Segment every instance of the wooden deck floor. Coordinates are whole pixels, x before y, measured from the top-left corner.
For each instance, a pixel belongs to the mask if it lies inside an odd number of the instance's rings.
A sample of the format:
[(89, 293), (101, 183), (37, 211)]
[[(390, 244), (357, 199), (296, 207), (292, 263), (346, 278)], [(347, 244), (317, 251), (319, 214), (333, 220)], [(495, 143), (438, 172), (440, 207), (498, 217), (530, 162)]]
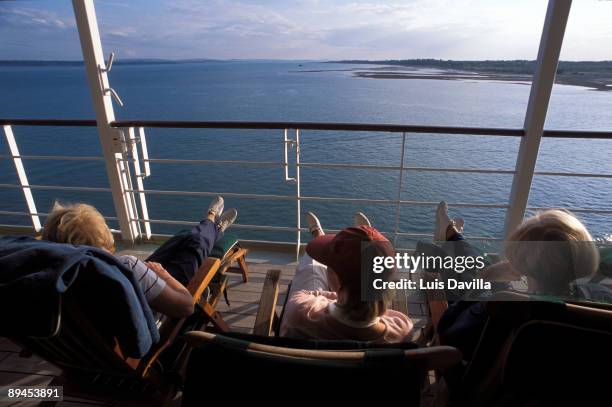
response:
[[(265, 276), (268, 270), (277, 269), (282, 271), (278, 308), (280, 312), (286, 298), (287, 288), (295, 273), (295, 265), (289, 264), (276, 264), (260, 261), (249, 262), (250, 281), (244, 284), (239, 275), (232, 275), (228, 290), (229, 294), (230, 305), (226, 304), (223, 300), (219, 301), (217, 308), (233, 331), (248, 333), (252, 331)], [(58, 368), (34, 356), (25, 359), (19, 356), (19, 348), (6, 339), (0, 337), (0, 386), (19, 385), (44, 386), (62, 372)], [(426, 310), (422, 301), (406, 296), (399, 296), (394, 303), (394, 308), (409, 314), (415, 323), (415, 335), (419, 334), (420, 330), (426, 323)], [(83, 405), (104, 405), (99, 403), (67, 398), (60, 405), (70, 406)], [(18, 406), (35, 405), (38, 403), (25, 403), (21, 402), (13, 405)], [(0, 406), (12, 404), (0, 402)]]

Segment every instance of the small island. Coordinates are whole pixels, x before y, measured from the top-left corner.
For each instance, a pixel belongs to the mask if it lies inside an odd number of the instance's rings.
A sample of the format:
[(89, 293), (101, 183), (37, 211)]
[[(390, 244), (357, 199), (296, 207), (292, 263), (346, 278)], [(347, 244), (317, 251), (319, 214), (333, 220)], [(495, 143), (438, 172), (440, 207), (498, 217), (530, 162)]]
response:
[[(340, 64), (363, 65), (364, 69), (352, 69), (354, 76), (365, 78), (380, 79), (424, 79), (447, 80), (491, 80), (509, 82), (530, 83), (536, 68), (536, 61), (530, 60), (500, 60), (466, 61), (431, 59), (409, 59), (405, 60), (352, 60), (326, 61), (331, 64)], [(560, 61), (558, 68), (555, 82), (559, 84), (580, 86), (599, 91), (612, 91), (612, 61)]]

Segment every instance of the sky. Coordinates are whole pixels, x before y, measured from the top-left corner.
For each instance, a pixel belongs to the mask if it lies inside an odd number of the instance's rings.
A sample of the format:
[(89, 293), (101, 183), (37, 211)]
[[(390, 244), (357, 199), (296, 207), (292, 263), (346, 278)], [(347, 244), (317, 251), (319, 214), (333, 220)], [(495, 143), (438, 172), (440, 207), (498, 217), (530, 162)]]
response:
[[(335, 0), (167, 0), (97, 0), (95, 4), (105, 53), (114, 51), (119, 58), (153, 58), (174, 59), (197, 58), (224, 59), (280, 59), (309, 60), (434, 58), (464, 60), (502, 59), (536, 59), (539, 41), (547, 4), (547, 0)], [(0, 0), (0, 59), (82, 60), (71, 0)], [(612, 0), (574, 0), (561, 56), (562, 60), (612, 60)]]

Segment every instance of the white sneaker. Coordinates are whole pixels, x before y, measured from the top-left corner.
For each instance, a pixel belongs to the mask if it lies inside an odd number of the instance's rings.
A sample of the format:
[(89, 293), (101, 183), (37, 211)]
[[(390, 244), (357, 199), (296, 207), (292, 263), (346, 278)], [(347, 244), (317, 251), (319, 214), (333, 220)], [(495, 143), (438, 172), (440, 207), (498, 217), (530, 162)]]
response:
[(237, 217), (237, 210), (233, 208), (231, 208), (225, 212), (220, 216), (216, 222), (216, 225), (219, 231), (219, 232), (223, 232), (232, 224), (233, 224)]
[(451, 220), (448, 214), (448, 207), (447, 202), (441, 201), (438, 206), (436, 212), (435, 226), (434, 235), (434, 241), (446, 241), (446, 232)]
[(362, 212), (356, 212), (354, 216), (354, 225), (355, 227), (364, 226), (369, 226), (371, 227), (372, 225), (370, 221), (366, 215)]
[(223, 197), (219, 196), (215, 197), (209, 206), (207, 214), (211, 214), (214, 215), (215, 220), (218, 221), (220, 216), (223, 212), (224, 208), (224, 201)]
[(319, 219), (318, 218), (313, 212), (307, 212), (305, 215), (305, 219), (308, 225), (308, 228), (311, 234), (314, 234), (318, 230), (321, 234), (325, 234)]

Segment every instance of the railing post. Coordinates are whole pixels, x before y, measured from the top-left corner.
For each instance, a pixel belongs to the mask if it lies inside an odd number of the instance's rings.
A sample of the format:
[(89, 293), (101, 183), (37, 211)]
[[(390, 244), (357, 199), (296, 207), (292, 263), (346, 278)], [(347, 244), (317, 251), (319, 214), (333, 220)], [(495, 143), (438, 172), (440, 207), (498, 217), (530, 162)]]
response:
[(6, 139), (17, 174), (19, 180), (34, 229), (36, 233), (40, 232), (42, 228), (31, 189), (29, 188), (29, 184), (25, 170), (13, 132), (10, 125), (4, 125), (3, 127)]
[(401, 198), (403, 183), (404, 168), (405, 156), (405, 152), (406, 134), (405, 131), (402, 135), (401, 152), (400, 163), (399, 178), (397, 198), (397, 202), (395, 222), (393, 244), (396, 248), (397, 245), (397, 240), (399, 231), (399, 227), (401, 214)]
[(537, 62), (530, 93), (528, 105), (524, 122), (524, 134), (521, 140), (516, 165), (505, 223), (505, 236), (508, 237), (522, 221), (526, 210), (544, 126), (551, 93), (554, 82), (567, 21), (571, 5), (571, 0), (549, 0), (547, 11), (540, 42)]
[(130, 189), (129, 178), (125, 173), (128, 169), (122, 166), (122, 138), (119, 130), (109, 126), (115, 119), (111, 96), (110, 88), (108, 79), (106, 63), (104, 58), (93, 0), (72, 0), (73, 6), (91, 95), (103, 154), (105, 159), (107, 175), (112, 193), (115, 210), (119, 223), (123, 240), (132, 243), (139, 235), (137, 222), (133, 221), (131, 216), (134, 212), (133, 201), (126, 189)]
[(296, 129), (295, 143), (296, 153), (296, 173), (295, 177), (296, 189), (296, 205), (297, 227), (296, 252), (296, 261), (299, 260), (299, 256), (301, 244), (301, 196), (300, 163), (300, 133), (299, 129)]

